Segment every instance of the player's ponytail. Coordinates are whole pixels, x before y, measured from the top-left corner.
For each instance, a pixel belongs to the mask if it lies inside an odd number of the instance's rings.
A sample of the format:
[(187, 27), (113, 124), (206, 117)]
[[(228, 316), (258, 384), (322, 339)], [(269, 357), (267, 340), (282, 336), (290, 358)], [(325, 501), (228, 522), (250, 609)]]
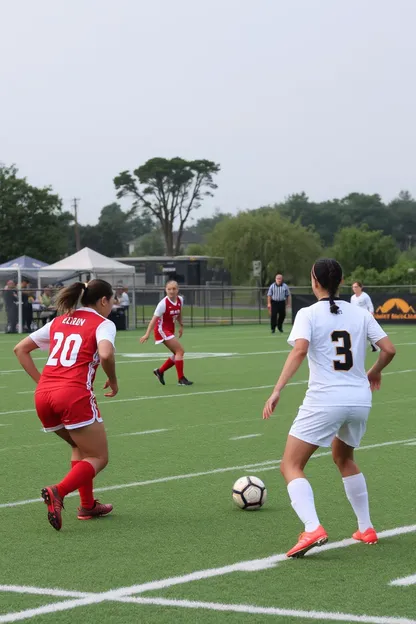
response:
[(100, 279), (94, 279), (87, 284), (80, 282), (76, 282), (58, 292), (56, 300), (56, 306), (59, 314), (67, 314), (73, 312), (80, 304), (85, 307), (94, 306), (100, 299), (105, 298), (109, 300), (113, 295), (113, 289), (109, 283)]
[(314, 265), (312, 271), (313, 276), (319, 283), (323, 289), (327, 290), (329, 296), (330, 312), (337, 315), (339, 311), (339, 307), (335, 302), (335, 298), (342, 280), (342, 267), (335, 259), (325, 258), (317, 261)]

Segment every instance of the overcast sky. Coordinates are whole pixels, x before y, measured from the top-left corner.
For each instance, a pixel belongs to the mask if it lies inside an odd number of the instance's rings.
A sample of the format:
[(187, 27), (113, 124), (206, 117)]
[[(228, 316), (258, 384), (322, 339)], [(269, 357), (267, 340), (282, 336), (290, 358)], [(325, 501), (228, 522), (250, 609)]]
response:
[(102, 207), (116, 199), (112, 178), (123, 169), (133, 169), (154, 156), (212, 159), (222, 165), (215, 197), (204, 205), (201, 216), (218, 208), (233, 212), (278, 201), (293, 192), (305, 191), (315, 201), (354, 192), (378, 192), (388, 201), (404, 188), (416, 195), (415, 145), (416, 133), (416, 70), (416, 0), (0, 0), (0, 162), (16, 164), (33, 185), (51, 185), (69, 209), (71, 196), (80, 197), (80, 222), (95, 223)]

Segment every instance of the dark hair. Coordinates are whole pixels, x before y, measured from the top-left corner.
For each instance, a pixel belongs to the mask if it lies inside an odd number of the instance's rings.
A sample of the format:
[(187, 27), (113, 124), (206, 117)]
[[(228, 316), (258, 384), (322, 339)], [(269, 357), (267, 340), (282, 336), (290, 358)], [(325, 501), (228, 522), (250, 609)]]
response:
[(363, 288), (363, 286), (362, 282), (361, 282), (357, 280), (356, 279), (353, 283), (353, 285), (356, 284), (361, 288)]
[(56, 306), (59, 313), (64, 314), (75, 310), (79, 302), (85, 307), (95, 305), (97, 301), (104, 297), (109, 300), (113, 295), (113, 290), (111, 285), (106, 281), (99, 279), (94, 279), (87, 284), (80, 282), (76, 282), (67, 287), (63, 288), (58, 294), (56, 300)]
[(329, 296), (330, 310), (332, 314), (338, 314), (339, 310), (339, 306), (335, 303), (334, 299), (339, 288), (343, 276), (342, 267), (335, 259), (328, 258), (324, 258), (317, 261), (312, 268), (313, 277), (318, 281), (322, 288), (328, 291)]

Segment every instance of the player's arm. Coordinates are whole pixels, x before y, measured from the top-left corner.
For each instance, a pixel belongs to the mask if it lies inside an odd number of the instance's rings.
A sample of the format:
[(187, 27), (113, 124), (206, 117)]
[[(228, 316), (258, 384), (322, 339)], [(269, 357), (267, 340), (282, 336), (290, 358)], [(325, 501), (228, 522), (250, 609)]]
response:
[(390, 364), (396, 353), (396, 348), (383, 330), (373, 316), (370, 316), (367, 333), (368, 338), (372, 343), (377, 345), (380, 350), (378, 358), (367, 374), (370, 384), (371, 390), (378, 390), (381, 385), (381, 373), (384, 368)]
[(39, 382), (41, 375), (40, 371), (37, 368), (32, 358), (31, 353), (34, 350), (39, 348), (37, 344), (33, 341), (31, 337), (27, 337), (20, 341), (14, 348), (14, 352), (19, 362), (22, 367), (29, 375), (33, 379), (36, 384)]
[(148, 325), (148, 327), (145, 334), (140, 338), (140, 342), (143, 343), (147, 341), (156, 323), (160, 317), (158, 316), (153, 316), (151, 320)]
[(152, 318), (148, 325), (146, 332), (140, 339), (140, 343), (143, 343), (147, 341), (154, 327), (158, 320), (162, 317), (166, 310), (166, 303), (164, 299), (160, 301), (155, 310)]
[(114, 397), (118, 392), (118, 385), (116, 373), (115, 354), (115, 347), (116, 327), (112, 321), (107, 320), (98, 327), (96, 331), (97, 349), (100, 360), (100, 363), (107, 377), (107, 380), (104, 386), (105, 389), (110, 387), (111, 391), (105, 394), (106, 397)]
[(177, 318), (177, 321), (179, 325), (179, 338), (181, 338), (183, 334), (183, 327), (182, 310), (181, 311)]
[(263, 419), (269, 419), (279, 400), (281, 391), (295, 374), (298, 370), (305, 358), (307, 354), (309, 346), (309, 341), (304, 339), (296, 339), (294, 348), (293, 349), (287, 358), (280, 376), (271, 395), (265, 405), (263, 412)]

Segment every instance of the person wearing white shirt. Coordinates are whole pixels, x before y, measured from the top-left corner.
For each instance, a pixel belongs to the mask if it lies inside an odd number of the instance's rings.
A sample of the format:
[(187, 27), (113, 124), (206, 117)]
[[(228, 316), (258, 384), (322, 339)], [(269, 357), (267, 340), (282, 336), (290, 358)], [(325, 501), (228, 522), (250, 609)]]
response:
[[(318, 302), (297, 312), (288, 342), (293, 348), (287, 359), (276, 385), (263, 410), (263, 419), (270, 418), (280, 399), (281, 392), (298, 370), (307, 355), (309, 366), (309, 382), (305, 398), (290, 429), (280, 469), (285, 479), (292, 506), (305, 528), (296, 545), (287, 553), (287, 557), (301, 557), (314, 546), (320, 546), (328, 542), (328, 535), (320, 523), (315, 507), (313, 491), (304, 471), (306, 464), (318, 448), (332, 446), (332, 456), (342, 476), (346, 495), (357, 517), (358, 529), (352, 536), (355, 540), (374, 545), (378, 539), (370, 518), (368, 495), (365, 478), (354, 460), (354, 450), (360, 443), (365, 432), (372, 401), (372, 391), (380, 389), (381, 372), (395, 356), (395, 347), (369, 311), (339, 299), (337, 295), (342, 279), (342, 268), (336, 260), (327, 258), (316, 261), (311, 272), (312, 288)], [(366, 343), (369, 339), (380, 347), (378, 359), (367, 373), (365, 367)]]
[(127, 290), (129, 289), (125, 288), (124, 288), (119, 298), (119, 304), (124, 307), (129, 307), (130, 303), (130, 299)]
[[(360, 281), (355, 281), (352, 285), (353, 294), (350, 299), (351, 303), (369, 311), (372, 314), (374, 314), (374, 307), (372, 301), (370, 297), (367, 293), (363, 291), (363, 285)], [(376, 352), (377, 350), (376, 346), (370, 342), (371, 347), (373, 352)]]

